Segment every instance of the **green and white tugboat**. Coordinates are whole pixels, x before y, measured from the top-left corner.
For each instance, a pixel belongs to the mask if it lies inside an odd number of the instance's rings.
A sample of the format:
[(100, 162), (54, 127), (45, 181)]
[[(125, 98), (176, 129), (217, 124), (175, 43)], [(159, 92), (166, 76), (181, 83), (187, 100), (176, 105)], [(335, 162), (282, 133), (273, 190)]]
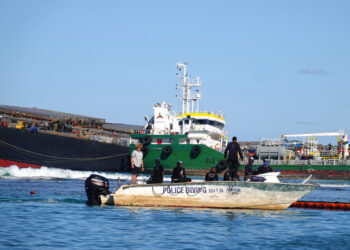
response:
[(187, 75), (187, 63), (177, 63), (178, 74), (182, 82), (181, 85), (176, 85), (177, 89), (182, 89), (182, 112), (171, 111), (171, 104), (164, 102), (158, 103), (153, 107), (154, 111), (154, 116), (150, 119), (145, 116), (147, 123), (143, 130), (138, 131), (130, 135), (130, 154), (135, 148), (136, 143), (143, 143), (144, 166), (147, 170), (153, 168), (156, 157), (160, 159), (162, 164), (165, 169), (170, 169), (174, 168), (179, 160), (183, 161), (185, 168), (195, 170), (208, 169), (215, 166), (224, 158), (223, 151), (225, 149), (227, 140), (226, 133), (223, 129), (225, 125), (225, 119), (221, 112), (216, 113), (199, 111), (199, 101), (201, 96), (199, 89), (201, 82), (199, 76), (194, 80)]

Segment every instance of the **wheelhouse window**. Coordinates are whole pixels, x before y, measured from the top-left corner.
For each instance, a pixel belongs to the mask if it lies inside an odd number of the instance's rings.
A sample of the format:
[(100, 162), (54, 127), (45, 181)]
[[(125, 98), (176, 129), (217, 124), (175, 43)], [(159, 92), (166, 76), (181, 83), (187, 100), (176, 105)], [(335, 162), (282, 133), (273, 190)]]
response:
[(209, 120), (205, 119), (199, 119), (201, 120), (197, 120), (197, 124), (202, 125), (207, 125), (209, 122)]
[(224, 124), (217, 122), (216, 124), (216, 128), (217, 126), (220, 130), (223, 129), (224, 125)]
[(208, 125), (216, 127), (220, 129), (220, 130), (223, 129), (224, 125), (224, 124), (219, 122), (206, 119), (197, 119), (199, 120), (194, 120), (193, 119), (192, 124), (199, 125)]

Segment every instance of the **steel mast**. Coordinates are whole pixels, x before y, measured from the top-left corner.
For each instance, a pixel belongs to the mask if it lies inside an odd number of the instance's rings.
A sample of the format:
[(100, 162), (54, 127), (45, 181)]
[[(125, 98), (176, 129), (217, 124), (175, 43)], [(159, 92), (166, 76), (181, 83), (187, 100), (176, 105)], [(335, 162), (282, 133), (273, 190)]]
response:
[(199, 77), (196, 77), (196, 81), (193, 81), (187, 74), (187, 63), (185, 62), (183, 63), (177, 63), (177, 70), (181, 71), (183, 68), (183, 75), (179, 77), (182, 79), (182, 86), (180, 86), (176, 85), (177, 89), (182, 87), (182, 114), (193, 112), (194, 106), (194, 102), (197, 102), (196, 112), (199, 112), (199, 101), (201, 96), (200, 95), (199, 89), (195, 90), (195, 95), (192, 95), (191, 90), (191, 88), (197, 87), (201, 87), (201, 82)]

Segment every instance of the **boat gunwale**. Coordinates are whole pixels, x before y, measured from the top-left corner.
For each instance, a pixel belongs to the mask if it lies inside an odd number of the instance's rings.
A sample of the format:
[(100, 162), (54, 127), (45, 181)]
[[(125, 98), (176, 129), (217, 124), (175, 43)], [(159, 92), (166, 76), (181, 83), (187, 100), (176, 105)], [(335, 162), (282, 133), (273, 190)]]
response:
[(209, 182), (203, 181), (199, 182), (192, 182), (170, 183), (165, 183), (143, 184), (127, 184), (123, 185), (114, 192), (116, 192), (120, 189), (124, 190), (130, 188), (152, 187), (157, 186), (186, 186), (191, 185), (189, 186), (198, 185), (207, 185), (214, 184), (213, 186), (223, 185), (224, 186), (228, 186), (247, 187), (251, 186), (251, 184), (259, 187), (264, 186), (287, 186), (291, 187), (291, 186), (312, 188), (313, 189), (319, 186), (320, 185), (315, 184), (305, 183), (280, 183), (258, 182), (253, 182), (231, 181), (211, 181)]

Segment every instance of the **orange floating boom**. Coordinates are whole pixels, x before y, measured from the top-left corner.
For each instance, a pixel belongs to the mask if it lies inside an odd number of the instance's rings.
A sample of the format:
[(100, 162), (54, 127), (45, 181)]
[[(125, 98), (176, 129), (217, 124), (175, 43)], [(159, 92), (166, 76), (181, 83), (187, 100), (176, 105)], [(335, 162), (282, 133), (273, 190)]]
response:
[(298, 202), (294, 202), (290, 207), (299, 208), (321, 209), (336, 210), (349, 210), (350, 212), (350, 203), (329, 202), (308, 201), (296, 201)]

